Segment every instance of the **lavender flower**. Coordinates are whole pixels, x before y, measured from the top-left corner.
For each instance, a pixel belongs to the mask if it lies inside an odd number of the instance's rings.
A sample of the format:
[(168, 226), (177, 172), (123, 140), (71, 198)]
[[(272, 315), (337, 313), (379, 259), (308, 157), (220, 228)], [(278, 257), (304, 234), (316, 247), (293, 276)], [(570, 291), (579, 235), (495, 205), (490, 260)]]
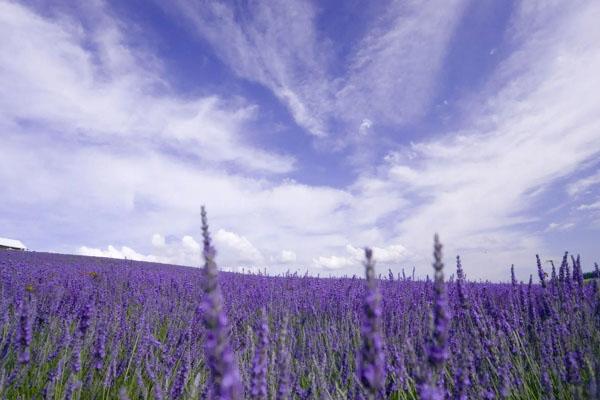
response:
[(365, 248), (365, 256), (366, 260), (365, 265), (367, 285), (367, 294), (363, 304), (363, 312), (364, 314), (361, 334), (363, 342), (359, 359), (358, 375), (361, 382), (366, 389), (370, 398), (374, 398), (381, 395), (384, 390), (386, 377), (385, 370), (385, 356), (383, 348), (383, 340), (381, 332), (381, 319), (380, 296), (375, 277), (373, 254), (371, 248)]
[(536, 254), (536, 258), (538, 273), (539, 278), (541, 286), (545, 289), (547, 287), (546, 282), (546, 275), (542, 267), (542, 264), (539, 255)]
[(79, 326), (79, 331), (81, 335), (81, 339), (84, 339), (89, 328), (91, 324), (91, 320), (93, 312), (93, 307), (90, 300), (83, 308), (81, 314)]
[(29, 301), (25, 300), (21, 300), (19, 308), (19, 334), (18, 338), (19, 348), (19, 355), (18, 359), (19, 363), (24, 364), (29, 364), (31, 356), (30, 353), (30, 346), (32, 338), (32, 324), (30, 316)]
[(251, 399), (267, 399), (267, 379), (269, 336), (269, 330), (266, 310), (262, 309), (260, 314), (259, 325), (257, 331), (258, 342), (255, 349), (255, 353), (252, 365), (251, 382), (251, 387), (250, 391)]
[(290, 354), (287, 347), (288, 326), (288, 319), (286, 315), (282, 322), (279, 334), (278, 343), (278, 351), (276, 364), (279, 378), (276, 399), (279, 400), (288, 400), (290, 397)]
[(457, 264), (457, 282), (456, 280), (459, 303), (462, 308), (467, 308), (467, 302), (464, 285), (465, 281), (465, 277), (460, 258), (457, 254), (456, 260)]
[(99, 324), (98, 327), (97, 336), (95, 341), (94, 352), (94, 368), (97, 370), (101, 370), (104, 365), (104, 359), (106, 355), (105, 345), (106, 339), (106, 332), (104, 324)]
[(455, 374), (455, 380), (453, 393), (452, 398), (455, 400), (466, 400), (468, 399), (467, 395), (470, 384), (469, 376), (468, 375), (468, 371), (461, 367), (459, 367)]
[(202, 312), (202, 319), (206, 332), (206, 336), (204, 349), (207, 361), (211, 374), (212, 393), (215, 398), (222, 399), (242, 399), (242, 388), (239, 374), (234, 355), (228, 341), (227, 317), (223, 309), (223, 302), (218, 280), (218, 272), (215, 260), (216, 251), (212, 246), (209, 232), (206, 212), (204, 206), (201, 210), (203, 239), (204, 272), (204, 295), (201, 306)]
[(581, 383), (581, 377), (579, 367), (578, 358), (578, 354), (575, 352), (568, 352), (564, 358), (565, 366), (567, 373), (567, 381), (572, 384), (577, 384)]
[(433, 331), (432, 338), (427, 350), (428, 362), (430, 368), (429, 373), (419, 379), (421, 380), (418, 386), (419, 397), (424, 400), (436, 400), (444, 398), (444, 392), (435, 376), (441, 371), (448, 356), (447, 347), (447, 339), (449, 315), (444, 283), (442, 255), (442, 246), (439, 240), (437, 233), (434, 237), (434, 288)]
[(576, 259), (574, 260), (573, 275), (573, 279), (577, 284), (579, 288), (583, 288), (583, 272), (581, 266), (580, 256), (578, 255)]
[(515, 273), (514, 264), (512, 264), (511, 267), (511, 285), (514, 287), (516, 287), (518, 283), (516, 277)]
[(125, 387), (121, 387), (119, 391), (119, 400), (129, 400), (129, 395), (128, 397), (127, 391)]
[(188, 376), (190, 368), (189, 352), (186, 348), (184, 351), (184, 356), (182, 362), (181, 368), (179, 370), (171, 392), (171, 399), (177, 399), (181, 398), (184, 392), (186, 383)]
[(445, 291), (443, 270), (442, 253), (442, 246), (436, 233), (434, 240), (434, 262), (433, 266), (435, 271), (434, 276), (434, 327), (432, 344), (429, 349), (429, 364), (436, 369), (441, 368), (448, 357), (446, 345), (447, 345), (447, 334), (449, 318), (446, 294)]

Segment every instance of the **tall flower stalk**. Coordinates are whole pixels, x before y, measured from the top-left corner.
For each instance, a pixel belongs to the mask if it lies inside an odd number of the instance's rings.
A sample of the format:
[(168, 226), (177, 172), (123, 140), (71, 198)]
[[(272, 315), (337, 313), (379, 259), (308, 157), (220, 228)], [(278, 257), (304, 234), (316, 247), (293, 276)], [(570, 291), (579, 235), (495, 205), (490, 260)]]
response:
[(223, 298), (218, 282), (218, 272), (215, 260), (216, 252), (211, 243), (206, 211), (203, 205), (201, 211), (203, 242), (204, 270), (204, 296), (202, 302), (202, 320), (206, 333), (204, 350), (207, 362), (211, 375), (211, 398), (220, 399), (243, 399), (243, 392), (239, 372), (235, 357), (228, 340), (228, 328), (227, 317), (223, 308)]
[(538, 274), (541, 286), (545, 289), (547, 287), (546, 280), (546, 275), (543, 269), (541, 261), (539, 255), (536, 254), (536, 259)]
[(258, 321), (257, 332), (257, 342), (252, 366), (251, 383), (251, 399), (258, 400), (262, 400), (267, 399), (267, 377), (269, 341), (269, 328), (266, 310), (263, 308), (260, 313), (260, 317)]
[(276, 360), (278, 375), (278, 385), (276, 397), (277, 400), (288, 400), (290, 397), (290, 369), (291, 357), (287, 347), (288, 329), (288, 318), (286, 314), (283, 319), (279, 333), (278, 344), (277, 362)]
[(32, 338), (32, 321), (31, 321), (29, 305), (30, 301), (23, 299), (20, 304), (19, 309), (19, 331), (18, 342), (20, 347), (19, 352), (18, 360), (20, 364), (28, 364), (31, 358), (30, 351), (30, 346)]
[(447, 346), (449, 317), (448, 304), (445, 290), (443, 270), (442, 253), (442, 245), (437, 234), (434, 236), (434, 261), (433, 266), (434, 270), (433, 315), (433, 329), (431, 341), (427, 350), (427, 358), (429, 369), (427, 374), (421, 378), (421, 382), (418, 388), (420, 398), (423, 400), (436, 400), (444, 398), (444, 393), (438, 378), (448, 357)]
[(369, 400), (382, 397), (384, 389), (386, 377), (385, 368), (385, 355), (383, 347), (383, 339), (381, 331), (381, 319), (380, 296), (375, 277), (373, 254), (371, 248), (365, 248), (365, 265), (367, 285), (367, 293), (363, 305), (363, 311), (364, 315), (361, 333), (362, 339), (362, 346), (359, 359), (360, 361), (358, 373), (361, 382), (367, 391)]
[(447, 350), (447, 341), (449, 317), (447, 299), (445, 291), (442, 256), (442, 246), (436, 233), (434, 240), (434, 265), (434, 322), (433, 339), (429, 351), (429, 363), (436, 369), (440, 369), (448, 357)]
[(465, 292), (465, 276), (463, 268), (461, 263), (460, 256), (457, 255), (456, 259), (457, 267), (457, 281), (456, 279), (458, 298), (461, 309), (465, 309), (468, 305), (467, 300)]

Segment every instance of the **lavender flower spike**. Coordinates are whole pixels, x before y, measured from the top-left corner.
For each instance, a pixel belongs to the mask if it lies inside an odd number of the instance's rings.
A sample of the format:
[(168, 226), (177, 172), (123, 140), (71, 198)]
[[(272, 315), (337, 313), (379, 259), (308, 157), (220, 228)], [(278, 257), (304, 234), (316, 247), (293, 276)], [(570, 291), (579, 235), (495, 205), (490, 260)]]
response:
[(457, 291), (458, 295), (459, 303), (462, 308), (467, 308), (468, 305), (464, 287), (465, 281), (465, 276), (463, 268), (461, 263), (460, 256), (456, 255), (457, 269)]
[(251, 399), (262, 400), (267, 398), (267, 377), (269, 341), (269, 328), (266, 310), (263, 308), (260, 313), (260, 318), (258, 322), (257, 333), (258, 341), (256, 348), (252, 366), (251, 383)]
[(370, 399), (381, 397), (384, 389), (386, 379), (385, 366), (385, 356), (383, 348), (383, 340), (381, 332), (381, 319), (380, 296), (375, 279), (374, 263), (372, 250), (369, 248), (365, 248), (365, 255), (366, 259), (365, 266), (368, 289), (363, 308), (364, 313), (364, 317), (361, 334), (363, 343), (359, 360), (359, 378), (361, 382), (367, 390)]
[(539, 255), (536, 254), (536, 258), (538, 273), (539, 278), (541, 286), (545, 289), (547, 287), (546, 280), (546, 275), (543, 269), (541, 261)]
[(203, 252), (205, 264), (203, 269), (204, 277), (204, 296), (202, 302), (202, 321), (206, 330), (206, 338), (204, 348), (207, 364), (211, 373), (212, 395), (218, 399), (242, 399), (243, 395), (242, 387), (238, 368), (236, 364), (235, 357), (228, 341), (228, 333), (227, 318), (223, 308), (223, 300), (218, 281), (218, 273), (216, 264), (214, 260), (216, 253), (211, 244), (211, 238), (208, 230), (207, 215), (203, 205), (201, 210), (203, 241)]
[(446, 346), (449, 320), (447, 299), (445, 291), (443, 270), (442, 253), (442, 246), (436, 233), (434, 240), (434, 297), (434, 320), (433, 343), (429, 350), (429, 363), (435, 368), (440, 368), (448, 357)]
[(428, 362), (430, 369), (429, 374), (421, 378), (421, 382), (418, 386), (419, 398), (426, 400), (440, 400), (444, 398), (444, 392), (443, 388), (439, 387), (439, 381), (437, 374), (441, 371), (448, 356), (447, 343), (449, 316), (448, 307), (444, 283), (442, 255), (442, 246), (436, 233), (434, 240), (434, 289), (433, 328), (432, 339), (428, 349)]
[(291, 361), (287, 346), (288, 328), (288, 319), (286, 314), (281, 325), (278, 341), (277, 368), (278, 373), (279, 371), (279, 379), (276, 400), (288, 400), (290, 397), (290, 365)]
[(29, 315), (29, 302), (26, 300), (22, 300), (20, 304), (19, 311), (19, 337), (18, 341), (20, 346), (20, 350), (18, 358), (19, 363), (24, 364), (28, 364), (30, 361), (30, 346), (32, 338), (32, 323), (31, 319)]

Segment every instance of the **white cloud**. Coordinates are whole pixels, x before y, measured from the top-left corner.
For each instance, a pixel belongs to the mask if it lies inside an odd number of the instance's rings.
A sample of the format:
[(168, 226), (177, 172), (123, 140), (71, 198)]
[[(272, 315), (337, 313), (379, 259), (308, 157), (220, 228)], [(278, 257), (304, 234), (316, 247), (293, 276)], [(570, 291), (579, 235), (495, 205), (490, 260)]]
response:
[(600, 200), (597, 201), (589, 204), (583, 204), (577, 207), (577, 209), (582, 211), (589, 210), (600, 210)]
[[(335, 270), (352, 267), (356, 268), (361, 266), (364, 259), (364, 249), (353, 246), (349, 244), (345, 246), (346, 256), (340, 256), (336, 255), (328, 256), (320, 256), (313, 259), (313, 264), (319, 268), (324, 268), (330, 270)], [(374, 261), (379, 264), (384, 264), (397, 266), (401, 263), (409, 260), (410, 254), (404, 246), (396, 244), (385, 247), (372, 247)]]
[(157, 258), (151, 255), (145, 256), (126, 246), (122, 246), (119, 250), (110, 244), (105, 250), (97, 248), (92, 248), (84, 246), (80, 247), (77, 251), (78, 254), (87, 256), (102, 257), (120, 259), (127, 259), (139, 261), (143, 261), (156, 262)]
[(151, 242), (154, 247), (161, 248), (165, 246), (165, 238), (161, 235), (157, 233), (156, 233), (154, 234), (153, 234)]
[(576, 196), (583, 193), (588, 190), (592, 187), (596, 185), (600, 184), (600, 171), (597, 172), (589, 176), (580, 179), (568, 185), (567, 192), (572, 196)]
[(221, 252), (226, 255), (228, 251), (232, 253), (238, 263), (250, 263), (255, 265), (264, 262), (264, 258), (260, 251), (245, 237), (223, 229), (219, 229), (214, 237), (215, 244), (218, 248), (222, 248)]
[[(155, 233), (152, 237), (153, 255), (143, 255), (126, 246), (122, 246), (120, 250), (111, 245), (105, 250), (84, 246), (78, 248), (77, 253), (82, 255), (136, 260), (195, 266), (202, 265), (201, 245), (191, 235), (185, 235), (179, 240), (172, 240), (166, 242), (164, 236)], [(213, 242), (218, 250), (217, 265), (224, 270), (238, 272), (246, 272), (253, 273), (258, 271), (264, 261), (264, 257), (258, 249), (252, 245), (248, 239), (233, 232), (219, 229), (214, 236)], [(281, 261), (287, 263), (295, 261), (295, 253), (285, 249), (281, 254)]]
[(187, 235), (182, 238), (181, 242), (184, 248), (184, 249), (188, 250), (192, 252), (196, 252), (196, 253), (200, 251), (200, 246), (198, 242), (192, 237), (188, 235)]
[[(238, 10), (222, 3), (209, 1), (201, 4), (185, 0), (179, 0), (176, 4), (176, 15), (190, 21), (194, 31), (211, 44), (218, 55), (238, 76), (261, 83), (268, 88), (287, 106), (297, 123), (317, 137), (330, 136), (337, 133), (331, 129), (331, 119), (340, 119), (354, 131), (358, 125), (362, 134), (367, 127), (364, 122), (370, 119), (387, 123), (405, 123), (420, 117), (432, 99), (439, 73), (452, 32), (460, 19), (466, 0), (456, 0), (424, 4), (416, 2), (394, 2), (379, 6), (380, 14), (371, 20), (366, 34), (351, 50), (348, 60), (337, 60), (332, 47), (336, 44), (317, 30), (318, 8), (311, 2), (268, 1), (255, 3), (253, 7), (244, 9), (245, 19), (237, 18)], [(343, 63), (345, 73), (334, 77), (330, 72), (339, 61)], [(335, 141), (337, 147), (348, 145), (347, 136)]]
[(297, 257), (296, 253), (290, 250), (282, 250), (280, 254), (279, 261), (286, 264), (296, 262), (297, 258)]
[[(223, 3), (210, 1), (203, 4), (182, 0), (176, 2), (177, 18), (183, 17), (192, 23), (193, 29), (211, 44), (221, 59), (239, 76), (261, 83), (270, 89), (288, 108), (297, 122), (315, 135), (322, 136), (326, 134), (325, 115), (318, 109), (324, 104), (316, 102), (328, 97), (328, 90), (326, 76), (322, 67), (326, 64), (327, 52), (317, 37), (314, 27), (316, 13), (312, 4), (304, 1), (298, 2), (277, 1), (259, 2), (244, 10), (246, 14), (243, 20), (236, 17), (236, 9)], [(173, 12), (174, 8), (169, 5), (168, 11)]]
[(371, 120), (364, 118), (360, 124), (359, 129), (359, 134), (365, 136), (363, 135), (367, 135), (369, 131), (373, 124)]
[(350, 120), (366, 117), (387, 123), (403, 124), (418, 119), (429, 105), (435, 91), (438, 76), (455, 26), (460, 19), (466, 2), (462, 0), (453, 0), (442, 2), (394, 2), (386, 7), (379, 17), (373, 21), (374, 25), (357, 47), (342, 88), (336, 94), (337, 100), (336, 111)]
[(551, 222), (547, 227), (545, 231), (550, 232), (565, 231), (573, 229), (576, 225), (575, 223), (569, 222), (563, 223), (559, 223)]
[[(600, 16), (600, 4), (590, 3), (575, 12), (564, 14), (549, 10), (545, 22), (553, 30), (540, 33), (534, 30), (521, 38), (513, 54), (502, 62), (484, 90), (476, 97), (464, 101), (469, 112), (464, 130), (413, 144), (402, 154), (388, 157), (377, 175), (364, 174), (356, 183), (355, 191), (364, 192), (366, 187), (378, 186), (380, 191), (398, 191), (409, 200), (408, 207), (398, 213), (394, 239), (416, 253), (422, 266), (429, 258), (433, 231), (439, 232), (449, 254), (461, 253), (467, 259), (465, 266), (471, 277), (486, 276), (501, 277), (501, 263), (522, 263), (529, 262), (531, 255), (544, 250), (542, 238), (534, 234), (527, 224), (535, 221), (542, 209), (536, 209), (544, 192), (557, 178), (571, 175), (600, 153), (600, 96), (600, 76), (594, 72), (600, 68), (600, 52), (595, 44), (600, 38), (600, 29), (594, 20)], [(570, 191), (576, 193), (590, 186), (597, 178), (593, 176), (573, 185)], [(512, 25), (516, 31), (527, 29), (528, 17), (518, 16)], [(488, 254), (494, 254), (496, 270), (490, 271)]]
[(323, 268), (329, 270), (338, 270), (343, 268), (352, 267), (356, 265), (355, 260), (349, 257), (337, 256), (334, 255), (330, 256), (319, 256), (313, 260), (314, 265), (318, 268)]
[(9, 96), (0, 97), (1, 120), (20, 126), (26, 123), (25, 131), (30, 131), (30, 126), (43, 125), (47, 135), (59, 141), (71, 141), (78, 144), (109, 145), (124, 149), (138, 150), (145, 147), (173, 151), (211, 163), (233, 163), (250, 170), (277, 173), (290, 172), (294, 167), (294, 157), (265, 151), (254, 147), (244, 139), (244, 132), (256, 113), (254, 105), (230, 103), (218, 97), (180, 98), (172, 92), (161, 77), (162, 67), (151, 55), (128, 47), (120, 27), (108, 17), (100, 5), (86, 10), (95, 15), (93, 27), (84, 27), (66, 15), (53, 19), (41, 17), (29, 9), (16, 3), (2, 2), (0, 6), (0, 34), (4, 39), (0, 44), (0, 85)]
[[(254, 148), (243, 140), (240, 133), (257, 111), (251, 104), (230, 103), (220, 98), (179, 99), (160, 83), (160, 65), (140, 62), (111, 24), (91, 33), (76, 24), (43, 18), (14, 3), (0, 3), (0, 33), (9, 40), (0, 41), (0, 85), (15, 96), (0, 97), (0, 176), (2, 209), (23, 214), (39, 213), (31, 234), (39, 240), (76, 241), (82, 233), (94, 232), (94, 243), (126, 243), (132, 247), (80, 250), (91, 254), (142, 257), (189, 265), (201, 265), (199, 205), (206, 204), (218, 252), (217, 264), (231, 269), (275, 259), (309, 267), (312, 273), (323, 267), (341, 273), (362, 271), (362, 245), (377, 244), (374, 255), (380, 264), (400, 265), (414, 261), (421, 275), (430, 272), (432, 233), (439, 230), (449, 260), (458, 251), (471, 278), (499, 278), (510, 263), (529, 262), (535, 252), (543, 250), (544, 242), (526, 226), (535, 219), (540, 197), (557, 178), (571, 175), (600, 152), (600, 76), (600, 55), (598, 51), (600, 7), (593, 3), (569, 13), (544, 15), (552, 29), (540, 33), (526, 22), (539, 16), (522, 11), (512, 22), (516, 51), (500, 63), (486, 87), (472, 98), (458, 100), (467, 109), (463, 129), (391, 152), (380, 165), (366, 172), (345, 189), (252, 177), (244, 167), (239, 174), (222, 170), (223, 163), (274, 172), (290, 171), (293, 159)], [(331, 89), (318, 74), (314, 86), (310, 77), (328, 62), (318, 59), (297, 74), (286, 62), (294, 51), (309, 61), (313, 39), (300, 32), (289, 49), (277, 41), (278, 31), (289, 22), (285, 17), (269, 32), (233, 33), (233, 46), (221, 49), (242, 76), (252, 79), (255, 74), (288, 101), (298, 121), (316, 134), (324, 133), (328, 112), (344, 105), (344, 95), (328, 106)], [(408, 73), (405, 82), (416, 87), (415, 106), (395, 116), (386, 101), (368, 107), (379, 118), (403, 121), (419, 114), (426, 107), (439, 62), (436, 57), (428, 71)], [(373, 64), (393, 55), (368, 40), (364, 41), (365, 55), (371, 50), (378, 60), (356, 62), (355, 72), (377, 70)], [(391, 23), (368, 37), (416, 37), (408, 31), (417, 27), (400, 17), (406, 27)], [(441, 31), (427, 34), (440, 47), (457, 16), (443, 11), (430, 21), (444, 21)], [(284, 16), (289, 11), (266, 4), (257, 13), (260, 28), (271, 20), (269, 12)], [(94, 61), (78, 35), (89, 35), (85, 40), (96, 40), (106, 54)], [(230, 27), (226, 6), (216, 6), (215, 12), (224, 13), (223, 27), (214, 27), (216, 44)], [(244, 46), (266, 37), (260, 56), (249, 58)], [(356, 105), (360, 112), (344, 117), (352, 120), (354, 131), (366, 117), (367, 105)], [(199, 157), (190, 162), (188, 157), (172, 157), (163, 148), (164, 143), (175, 145), (174, 151)], [(297, 9), (300, 25), (310, 26), (312, 9)], [(571, 190), (574, 195), (585, 192), (594, 184), (591, 179)], [(7, 219), (11, 230), (26, 223), (26, 218)], [(295, 261), (282, 252), (293, 244)], [(412, 49), (415, 61), (423, 58), (418, 48)], [(393, 71), (384, 71), (381, 79), (393, 79)], [(39, 227), (52, 227), (52, 239)], [(297, 76), (306, 77), (306, 86), (300, 85)], [(402, 53), (402, 44), (393, 43), (393, 48)], [(373, 90), (383, 90), (388, 90), (379, 82)], [(427, 7), (423, 14), (438, 12)], [(334, 90), (346, 83), (337, 81)], [(39, 210), (53, 210), (40, 216)]]

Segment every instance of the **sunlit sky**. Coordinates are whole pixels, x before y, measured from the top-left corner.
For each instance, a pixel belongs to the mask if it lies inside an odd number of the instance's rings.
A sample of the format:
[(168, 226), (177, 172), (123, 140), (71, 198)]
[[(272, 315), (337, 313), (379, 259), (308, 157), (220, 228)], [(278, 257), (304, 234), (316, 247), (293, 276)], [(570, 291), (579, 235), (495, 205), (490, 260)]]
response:
[(581, 254), (586, 271), (600, 256), (600, 3), (596, 1), (329, 1), (85, 1), (0, 1), (0, 236), (21, 240), (32, 250), (111, 256), (192, 265), (200, 265), (200, 205), (206, 205), (219, 266), (228, 270), (306, 271), (323, 276), (362, 273), (362, 247), (371, 245), (380, 271), (430, 273), (433, 233), (440, 233), (450, 274), (459, 253), (469, 279), (507, 280), (513, 262), (520, 280), (535, 272), (535, 254), (558, 261), (565, 250)]

